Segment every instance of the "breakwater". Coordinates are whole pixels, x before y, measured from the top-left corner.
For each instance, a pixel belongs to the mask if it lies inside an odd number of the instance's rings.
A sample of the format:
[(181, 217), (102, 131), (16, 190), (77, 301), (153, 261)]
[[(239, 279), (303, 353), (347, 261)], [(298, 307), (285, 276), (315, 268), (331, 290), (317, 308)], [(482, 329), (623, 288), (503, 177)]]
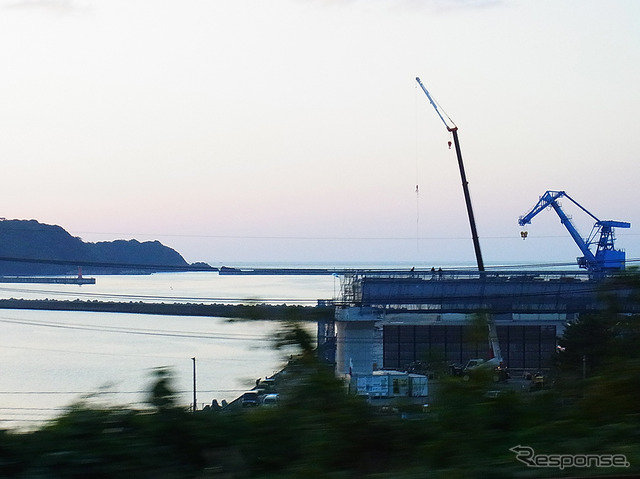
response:
[(283, 321), (290, 320), (313, 321), (333, 319), (334, 307), (329, 305), (309, 306), (287, 305), (251, 304), (235, 304), (167, 303), (91, 301), (75, 300), (71, 301), (61, 300), (44, 300), (2, 299), (0, 303), (0, 309), (16, 309), (62, 311), (79, 311), (125, 313), (182, 316), (197, 316), (265, 320), (278, 320)]
[(367, 273), (384, 274), (400, 274), (409, 272), (426, 274), (432, 270), (418, 269), (412, 268), (400, 269), (394, 268), (390, 269), (352, 268), (285, 268), (281, 267), (267, 268), (241, 267), (231, 267), (223, 266), (218, 269), (218, 275), (293, 275), (314, 276), (328, 275), (363, 274)]
[(343, 269), (325, 268), (240, 268), (221, 266), (218, 271), (218, 275), (321, 275), (344, 274), (347, 270)]
[(90, 277), (72, 276), (67, 277), (57, 276), (0, 276), (0, 283), (14, 283), (53, 284), (76, 284), (80, 285), (89, 284), (95, 284), (96, 282), (95, 278)]

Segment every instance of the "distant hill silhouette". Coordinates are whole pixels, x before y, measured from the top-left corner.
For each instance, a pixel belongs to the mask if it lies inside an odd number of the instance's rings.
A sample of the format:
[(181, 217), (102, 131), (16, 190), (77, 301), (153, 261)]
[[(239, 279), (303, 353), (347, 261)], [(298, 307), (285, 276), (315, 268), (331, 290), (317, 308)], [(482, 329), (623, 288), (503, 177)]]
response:
[(202, 263), (190, 266), (179, 253), (157, 241), (118, 240), (109, 242), (85, 243), (80, 238), (72, 236), (60, 226), (43, 224), (35, 220), (0, 220), (0, 276), (27, 275), (54, 275), (77, 274), (78, 267), (82, 267), (83, 274), (111, 274), (144, 273), (196, 269), (202, 270), (207, 266)]

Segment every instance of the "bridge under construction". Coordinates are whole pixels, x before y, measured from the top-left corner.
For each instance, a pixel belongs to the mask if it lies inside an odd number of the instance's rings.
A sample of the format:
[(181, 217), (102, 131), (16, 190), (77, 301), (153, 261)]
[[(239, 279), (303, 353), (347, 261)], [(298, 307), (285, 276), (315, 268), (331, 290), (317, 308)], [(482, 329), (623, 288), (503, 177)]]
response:
[[(630, 228), (630, 223), (623, 221), (601, 220), (563, 191), (546, 191), (530, 211), (517, 220), (521, 227), (530, 224), (533, 218), (546, 209), (554, 210), (582, 253), (576, 262), (585, 272), (531, 271), (485, 271), (459, 139), (458, 127), (435, 101), (420, 79), (415, 78), (450, 135), (449, 148), (454, 145), (477, 264), (477, 271), (357, 271), (345, 273), (341, 280), (341, 298), (336, 308), (335, 321), (320, 322), (318, 333), (319, 345), (324, 346), (325, 357), (335, 360), (338, 374), (354, 373), (367, 374), (382, 368), (405, 368), (414, 362), (435, 360), (464, 363), (467, 359), (487, 357), (482, 352), (488, 350), (490, 360), (513, 369), (542, 369), (550, 366), (556, 346), (556, 338), (562, 334), (567, 323), (582, 314), (614, 308), (621, 312), (638, 313), (633, 289), (617, 279), (625, 268), (625, 252), (615, 248), (614, 228)], [(584, 239), (560, 203), (564, 198), (595, 221), (591, 234)], [(474, 331), (474, 326), (483, 321), (488, 328), (488, 342)], [(521, 231), (521, 238), (526, 239), (529, 232)]]
[(557, 337), (561, 336), (567, 323), (576, 319), (580, 314), (614, 309), (620, 312), (639, 313), (639, 304), (633, 299), (634, 291), (622, 283), (581, 271), (476, 271), (442, 270), (397, 271), (354, 271), (341, 276), (341, 296), (336, 305), (335, 321), (319, 324), (319, 342), (328, 351), (334, 351), (338, 374), (345, 374), (350, 371), (365, 374), (377, 369), (403, 369), (416, 362), (443, 361), (464, 364), (469, 358), (486, 357), (489, 353), (486, 338), (473, 333), (474, 317), (483, 312), (495, 323), (504, 361), (510, 369), (536, 370), (549, 368), (557, 343)]

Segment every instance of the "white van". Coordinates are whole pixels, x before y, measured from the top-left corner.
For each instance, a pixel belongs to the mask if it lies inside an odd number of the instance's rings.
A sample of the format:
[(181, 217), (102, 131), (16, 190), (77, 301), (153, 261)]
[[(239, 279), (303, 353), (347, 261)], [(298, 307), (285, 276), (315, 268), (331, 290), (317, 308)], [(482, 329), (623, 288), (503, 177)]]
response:
[(266, 394), (262, 400), (262, 406), (271, 407), (273, 407), (278, 406), (279, 402), (279, 394), (275, 393), (271, 394)]

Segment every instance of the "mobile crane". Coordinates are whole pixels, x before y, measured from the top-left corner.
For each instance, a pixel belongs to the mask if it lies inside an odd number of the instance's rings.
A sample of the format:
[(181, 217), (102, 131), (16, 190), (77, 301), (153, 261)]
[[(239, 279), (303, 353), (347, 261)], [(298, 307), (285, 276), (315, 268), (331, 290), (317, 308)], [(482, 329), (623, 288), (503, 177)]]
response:
[[(474, 216), (471, 201), (469, 189), (463, 162), (458, 135), (458, 127), (446, 113), (441, 112), (437, 104), (421, 81), (419, 77), (415, 77), (417, 82), (425, 94), (446, 128), (452, 135), (456, 153), (468, 216), (478, 269), (482, 279), (482, 274), (485, 270)], [(487, 322), (489, 333), (488, 337), (491, 354), (490, 360), (483, 364), (488, 365), (495, 367), (501, 368), (503, 361), (497, 333), (496, 325), (492, 315), (490, 313), (487, 318)], [(449, 147), (451, 146), (451, 142), (449, 142)]]
[[(461, 179), (470, 226), (475, 253), (479, 271), (484, 271), (484, 267), (475, 220), (472, 207), (468, 184), (464, 167), (458, 135), (458, 128), (448, 115), (442, 113), (426, 88), (417, 76), (416, 80), (434, 108), (437, 114), (447, 129), (452, 135), (454, 142)], [(451, 142), (449, 142), (449, 147), (451, 146)], [(446, 121), (444, 116), (447, 117)]]
[[(576, 258), (580, 268), (584, 268), (594, 273), (603, 273), (625, 269), (625, 252), (614, 248), (614, 228), (630, 228), (630, 223), (621, 221), (601, 220), (591, 213), (572, 198), (564, 191), (546, 191), (540, 198), (537, 204), (525, 215), (520, 217), (518, 221), (520, 227), (529, 224), (536, 215), (547, 207), (553, 208), (584, 256)], [(595, 223), (589, 236), (585, 239), (580, 235), (570, 218), (563, 210), (558, 200), (564, 197), (571, 201), (589, 216), (594, 219)], [(591, 251), (594, 244), (596, 247), (595, 254)], [(526, 232), (521, 236), (526, 239)]]

